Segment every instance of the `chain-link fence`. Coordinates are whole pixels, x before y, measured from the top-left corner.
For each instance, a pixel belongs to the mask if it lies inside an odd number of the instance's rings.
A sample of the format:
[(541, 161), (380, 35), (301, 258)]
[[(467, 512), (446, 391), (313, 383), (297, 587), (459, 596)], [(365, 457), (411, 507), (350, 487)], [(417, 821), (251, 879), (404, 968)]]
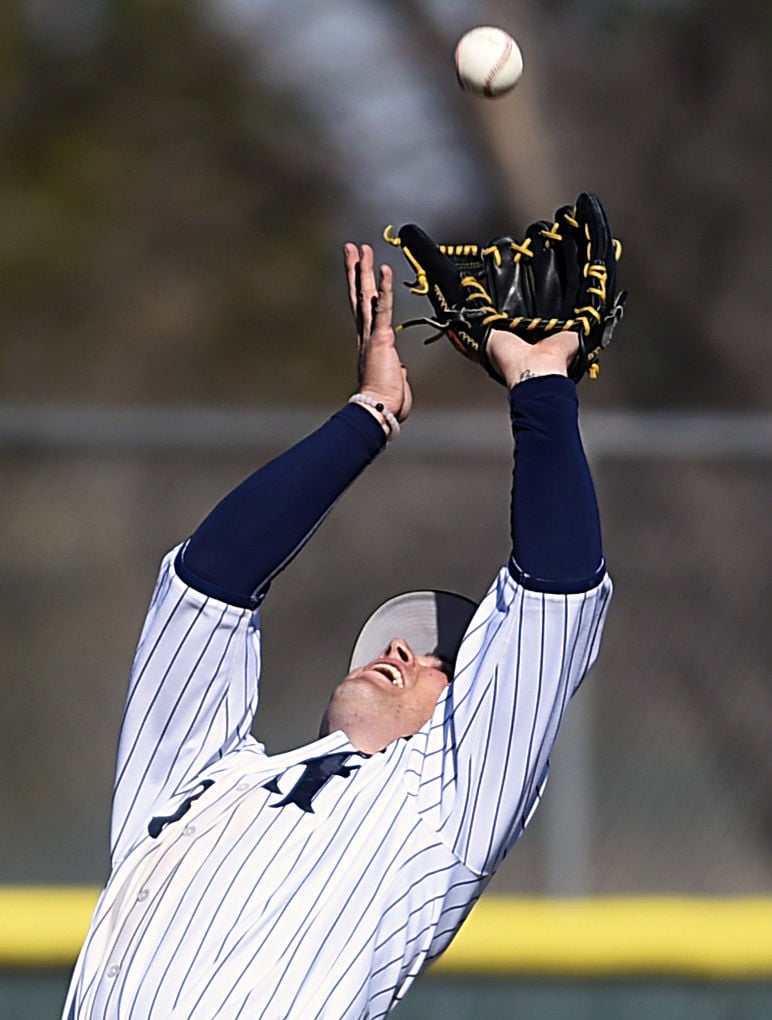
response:
[[(619, 417), (587, 413), (583, 426), (599, 492), (608, 562), (617, 588), (599, 661), (576, 701), (557, 748), (548, 794), (529, 831), (504, 864), (492, 887), (497, 892), (536, 894), (688, 893), (709, 895), (768, 894), (772, 888), (769, 728), (772, 705), (770, 638), (770, 419)], [(271, 412), (250, 416), (10, 409), (0, 416), (0, 461), (4, 497), (0, 506), (0, 645), (2, 652), (0, 883), (101, 883), (106, 874), (108, 817), (114, 751), (129, 666), (160, 559), (240, 477), (309, 429), (321, 415)], [(344, 674), (350, 643), (363, 616), (385, 596), (411, 587), (442, 586), (480, 596), (507, 554), (510, 462), (507, 415), (434, 416), (417, 412), (403, 436), (344, 497), (299, 558), (275, 581), (264, 608), (265, 668), (256, 732), (273, 752), (313, 738), (331, 686)]]

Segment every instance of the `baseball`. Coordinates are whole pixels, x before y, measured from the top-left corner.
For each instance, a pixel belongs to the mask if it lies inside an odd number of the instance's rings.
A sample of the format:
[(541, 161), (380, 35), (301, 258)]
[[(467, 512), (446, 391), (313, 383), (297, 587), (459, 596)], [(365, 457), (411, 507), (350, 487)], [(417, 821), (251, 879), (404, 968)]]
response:
[(523, 65), (521, 50), (513, 38), (500, 28), (486, 26), (473, 28), (461, 37), (455, 49), (455, 64), (458, 81), (463, 89), (472, 93), (488, 97), (497, 97), (509, 92), (517, 83), (522, 73)]

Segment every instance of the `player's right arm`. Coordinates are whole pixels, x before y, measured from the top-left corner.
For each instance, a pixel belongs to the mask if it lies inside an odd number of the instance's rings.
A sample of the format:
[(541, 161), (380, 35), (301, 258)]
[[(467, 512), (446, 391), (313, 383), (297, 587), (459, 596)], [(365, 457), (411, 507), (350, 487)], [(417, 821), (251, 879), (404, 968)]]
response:
[(393, 288), (390, 268), (383, 266), (376, 281), (371, 247), (345, 245), (345, 263), (350, 301), (357, 327), (359, 395), (367, 398), (371, 403), (348, 405), (321, 428), (251, 476), (212, 511), (176, 558), (178, 574), (195, 589), (234, 605), (256, 608), (273, 578), (293, 559), (345, 490), (383, 448), (391, 428), (389, 418), (403, 422), (410, 412), (412, 397), (405, 368), (400, 363), (392, 324)]
[(164, 559), (133, 664), (119, 741), (113, 808), (113, 853), (118, 853), (145, 831), (149, 818), (159, 813), (158, 805), (195, 785), (202, 771), (248, 741), (257, 706), (260, 665), (259, 606), (273, 578), (295, 557), (343, 492), (385, 445), (384, 431), (363, 407), (348, 404), (316, 431), (254, 473), (217, 505), (185, 544)]

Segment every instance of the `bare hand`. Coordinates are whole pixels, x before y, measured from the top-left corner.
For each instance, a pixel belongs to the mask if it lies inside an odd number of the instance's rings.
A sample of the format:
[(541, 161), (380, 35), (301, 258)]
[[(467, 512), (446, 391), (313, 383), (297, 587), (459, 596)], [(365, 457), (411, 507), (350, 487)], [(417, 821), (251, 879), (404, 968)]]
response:
[(412, 395), (405, 368), (401, 363), (396, 346), (393, 325), (393, 281), (390, 266), (380, 266), (377, 286), (375, 277), (373, 249), (368, 245), (357, 246), (348, 242), (344, 247), (345, 262), (351, 306), (357, 329), (358, 355), (358, 389), (381, 402), (402, 422), (408, 417), (412, 404)]

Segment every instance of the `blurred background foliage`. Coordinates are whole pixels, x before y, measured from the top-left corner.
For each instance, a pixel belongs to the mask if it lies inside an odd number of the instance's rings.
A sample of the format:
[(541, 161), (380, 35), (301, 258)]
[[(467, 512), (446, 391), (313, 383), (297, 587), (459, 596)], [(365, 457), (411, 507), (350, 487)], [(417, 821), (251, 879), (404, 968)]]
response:
[[(597, 404), (749, 407), (767, 402), (769, 374), (759, 371), (769, 312), (769, 111), (772, 14), (765, 0), (545, 0), (541, 3), (344, 0), (328, 4), (185, 0), (0, 0), (0, 399), (169, 402), (338, 399), (350, 390), (349, 321), (340, 279), (340, 246), (352, 231), (372, 241), (392, 219), (414, 218), (443, 241), (515, 232), (586, 188), (602, 195), (625, 246), (623, 281), (631, 293), (624, 338), (624, 370), (610, 360), (605, 384), (590, 391)], [(488, 104), (460, 93), (452, 77), (451, 48), (461, 31), (484, 20), (510, 29), (523, 46), (527, 71), (514, 95)], [(419, 352), (415, 369), (427, 399), (486, 400), (487, 394), (460, 365)], [(347, 121), (351, 126), (347, 146), (339, 141)], [(402, 175), (403, 192), (389, 185)]]
[[(337, 341), (341, 325), (328, 286), (333, 270), (326, 255), (331, 185), (317, 154), (324, 145), (314, 125), (296, 105), (253, 78), (243, 51), (205, 24), (199, 5), (181, 0), (110, 0), (101, 6), (100, 23), (86, 39), (50, 35), (48, 22), (28, 5), (2, 0), (3, 69), (0, 177), (2, 304), (2, 395), (6, 398), (113, 401), (236, 400), (284, 390), (294, 397), (327, 385), (348, 352)], [(61, 22), (79, 6), (65, 3), (55, 14)]]

